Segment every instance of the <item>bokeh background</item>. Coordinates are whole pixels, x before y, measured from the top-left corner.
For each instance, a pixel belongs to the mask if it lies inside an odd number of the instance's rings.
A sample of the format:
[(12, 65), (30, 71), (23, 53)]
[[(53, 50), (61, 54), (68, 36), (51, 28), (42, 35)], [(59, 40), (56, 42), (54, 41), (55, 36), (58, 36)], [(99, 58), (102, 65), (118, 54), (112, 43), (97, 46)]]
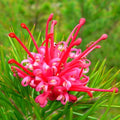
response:
[[(54, 17), (58, 22), (55, 29), (56, 33), (56, 41), (65, 40), (66, 40), (68, 36), (72, 30), (78, 23), (80, 18), (84, 17), (86, 19), (86, 23), (85, 24), (80, 31), (78, 37), (82, 37), (82, 42), (80, 46), (79, 47), (83, 50), (81, 51), (85, 50), (87, 44), (98, 39), (101, 35), (105, 33), (109, 36), (107, 40), (100, 42), (101, 48), (101, 49), (94, 50), (89, 56), (88, 56), (92, 63), (91, 67), (91, 71), (92, 69), (98, 60), (102, 62), (105, 58), (106, 60), (107, 69), (114, 67), (114, 72), (113, 74), (120, 69), (120, 0), (65, 0), (0, 0), (0, 46), (3, 46), (4, 51), (8, 54), (10, 53), (10, 46), (11, 48), (8, 38), (8, 33), (12, 31), (15, 31), (16, 35), (20, 37), (24, 34), (24, 37), (27, 38), (28, 36), (27, 32), (25, 32), (21, 29), (20, 24), (24, 22), (28, 27), (28, 28), (32, 29), (32, 28), (35, 23), (34, 36), (36, 39), (40, 31), (41, 31), (41, 39), (44, 39), (45, 33), (46, 22), (48, 17), (50, 13), (54, 13)], [(115, 103), (118, 102), (120, 103), (118, 100), (119, 96), (115, 99)], [(120, 76), (119, 74), (117, 80), (115, 81), (120, 81)], [(119, 110), (115, 110), (118, 114)], [(111, 115), (112, 115), (113, 111), (110, 111)]]
[(7, 46), (9, 46), (8, 38), (7, 36), (10, 31), (11, 31), (12, 27), (18, 36), (20, 34), (21, 29), (19, 24), (23, 22), (27, 24), (30, 29), (34, 24), (36, 25), (35, 32), (34, 36), (38, 35), (39, 30), (40, 32), (41, 30), (44, 38), (45, 25), (47, 19), (50, 13), (54, 13), (54, 17), (58, 22), (57, 27), (56, 25), (57, 36), (58, 34), (57, 39), (59, 40), (63, 38), (63, 36), (65, 41), (67, 37), (71, 31), (79, 21), (80, 18), (82, 17), (86, 18), (86, 23), (80, 32), (79, 35), (83, 40), (83, 41), (80, 47), (84, 50), (86, 45), (87, 44), (91, 41), (94, 41), (100, 37), (103, 33), (107, 33), (109, 37), (108, 37), (107, 41), (101, 42), (102, 48), (98, 50), (89, 55), (93, 63), (99, 59), (102, 60), (107, 57), (107, 61), (108, 67), (115, 67), (120, 68), (120, 56), (119, 58), (120, 49), (119, 44), (120, 46), (120, 11), (119, 6), (120, 8), (120, 0), (114, 0), (116, 1), (110, 0), (78, 0), (43, 0), (0, 0), (0, 44)]
[(46, 22), (48, 17), (50, 13), (54, 13), (54, 17), (58, 22), (57, 26), (56, 27), (57, 39), (58, 41), (62, 39), (66, 40), (68, 36), (72, 30), (78, 23), (80, 18), (82, 17), (86, 18), (86, 23), (79, 33), (79, 37), (83, 39), (82, 43), (80, 46), (82, 50), (84, 50), (86, 45), (91, 41), (94, 41), (98, 39), (103, 33), (107, 33), (109, 37), (106, 41), (100, 43), (102, 46), (102, 48), (91, 53), (89, 56), (92, 62), (92, 67), (97, 60), (102, 60), (107, 57), (107, 65), (109, 68), (114, 67), (119, 70), (120, 66), (120, 56), (119, 58), (120, 49), (119, 44), (120, 46), (120, 0), (73, 0), (39, 0), (0, 0), (0, 44), (5, 46), (5, 50), (7, 51), (6, 47), (10, 45), (9, 41), (8, 40), (8, 33), (12, 30), (14, 30), (17, 35), (20, 36), (21, 32), (20, 22), (21, 24), (22, 22), (26, 23), (31, 30), (34, 24), (36, 25), (34, 35), (36, 39), (36, 35), (37, 37), (40, 30), (42, 33), (41, 37), (44, 37), (44, 34)]

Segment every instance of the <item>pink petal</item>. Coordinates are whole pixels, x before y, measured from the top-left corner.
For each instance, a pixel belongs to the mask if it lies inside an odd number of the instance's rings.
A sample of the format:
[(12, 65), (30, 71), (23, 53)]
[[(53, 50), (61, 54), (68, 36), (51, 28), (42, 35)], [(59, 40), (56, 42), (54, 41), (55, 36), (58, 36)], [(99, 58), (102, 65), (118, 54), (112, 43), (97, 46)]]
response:
[(31, 78), (28, 76), (24, 78), (21, 82), (22, 86), (26, 87), (27, 85), (28, 87), (29, 82), (30, 84)]
[(69, 97), (67, 92), (66, 94), (65, 92), (64, 99), (61, 100), (61, 102), (64, 106), (69, 100)]

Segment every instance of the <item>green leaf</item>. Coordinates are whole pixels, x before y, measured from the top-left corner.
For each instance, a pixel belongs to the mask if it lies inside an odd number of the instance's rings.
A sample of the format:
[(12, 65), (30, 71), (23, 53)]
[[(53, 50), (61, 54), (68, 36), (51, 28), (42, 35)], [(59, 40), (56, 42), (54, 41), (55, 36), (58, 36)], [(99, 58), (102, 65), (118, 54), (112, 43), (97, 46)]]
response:
[[(38, 43), (43, 41), (41, 40), (40, 40), (41, 34), (41, 32), (39, 32), (39, 34), (37, 38), (37, 41), (36, 42), (38, 46), (40, 44)], [(34, 45), (33, 50), (34, 53), (36, 49)]]
[(41, 120), (43, 116), (41, 116), (40, 109), (40, 105), (39, 108), (32, 97), (30, 97), (30, 99), (32, 102), (33, 107), (33, 111), (35, 114), (37, 118), (37, 120)]
[[(80, 120), (82, 120), (80, 118), (85, 115), (77, 112), (73, 112), (74, 115), (80, 116), (79, 119)], [(90, 116), (87, 117), (94, 120), (97, 120), (97, 118)], [(78, 118), (78, 117), (77, 116), (77, 118)]]
[(96, 111), (94, 110), (100, 106), (100, 103), (98, 102), (102, 101), (106, 94), (105, 94), (99, 98), (92, 106), (83, 116), (79, 118), (78, 116), (78, 120), (80, 119), (81, 120), (86, 120), (84, 119), (88, 118), (89, 115), (94, 111)]
[(120, 114), (118, 115), (111, 120), (119, 120), (120, 118)]
[[(32, 40), (30, 36), (29, 36), (28, 40), (27, 44), (28, 42), (28, 48), (30, 51), (30, 49), (32, 45)], [(35, 24), (34, 23), (32, 30), (31, 29), (31, 34), (33, 34), (35, 28)]]
[(20, 60), (21, 60), (19, 55), (15, 46), (16, 46), (13, 42), (11, 38), (9, 36), (9, 40), (12, 46), (13, 51), (12, 51), (14, 58), (15, 56), (16, 61), (20, 62)]
[(70, 110), (69, 108), (66, 114), (66, 120), (72, 120), (73, 116), (73, 111), (71, 106)]
[(0, 110), (0, 114), (2, 118), (2, 120), (8, 120), (8, 118), (5, 111), (3, 107), (1, 107)]
[(102, 116), (101, 120), (104, 120), (105, 118), (105, 117), (109, 111), (110, 108), (113, 101), (114, 96), (115, 94), (115, 90), (112, 94), (110, 99), (109, 102), (108, 106), (105, 112)]

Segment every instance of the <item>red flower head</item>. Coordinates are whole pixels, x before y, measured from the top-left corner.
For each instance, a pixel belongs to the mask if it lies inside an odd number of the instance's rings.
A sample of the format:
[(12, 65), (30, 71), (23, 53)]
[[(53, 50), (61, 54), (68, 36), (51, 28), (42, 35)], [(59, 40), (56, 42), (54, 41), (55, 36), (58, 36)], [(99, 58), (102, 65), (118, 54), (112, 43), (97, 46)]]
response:
[[(102, 89), (90, 88), (85, 85), (89, 82), (89, 77), (85, 74), (89, 71), (89, 67), (91, 63), (86, 57), (90, 52), (97, 48), (100, 48), (100, 45), (95, 45), (99, 42), (106, 39), (108, 35), (104, 34), (100, 37), (100, 38), (89, 46), (86, 50), (82, 52), (81, 49), (74, 48), (74, 46), (77, 46), (81, 44), (82, 40), (81, 38), (76, 39), (77, 36), (80, 29), (84, 24), (86, 19), (82, 18), (80, 19), (79, 23), (73, 30), (69, 36), (66, 42), (62, 41), (56, 44), (54, 42), (54, 27), (57, 23), (57, 21), (53, 20), (51, 24), (50, 34), (49, 32), (48, 34), (48, 28), (49, 24), (53, 17), (53, 13), (48, 17), (46, 28), (45, 39), (41, 46), (39, 48), (34, 39), (34, 38), (31, 33), (27, 26), (23, 23), (22, 22), (21, 27), (27, 30), (32, 39), (37, 51), (37, 53), (30, 52), (17, 36), (16, 37), (15, 33), (11, 33), (10, 32), (9, 37), (14, 38), (17, 40), (27, 53), (28, 54), (27, 59), (25, 59), (20, 63), (19, 64), (16, 60), (12, 59), (7, 62), (10, 64), (16, 64), (16, 66), (12, 66), (11, 69), (13, 71), (14, 75), (15, 76), (16, 71), (18, 75), (22, 79), (21, 83), (24, 87), (29, 85), (30, 86), (35, 89), (35, 90), (40, 92), (40, 95), (36, 97), (35, 101), (40, 104), (41, 108), (42, 107), (46, 106), (48, 100), (56, 100), (61, 101), (62, 104), (66, 104), (67, 101), (74, 102), (77, 100), (77, 97), (73, 95), (69, 94), (69, 91), (73, 91), (86, 92), (91, 98), (92, 96), (92, 91), (113, 92), (113, 91), (118, 92), (118, 88), (113, 88), (109, 90)], [(39, 91), (43, 91), (42, 93)]]

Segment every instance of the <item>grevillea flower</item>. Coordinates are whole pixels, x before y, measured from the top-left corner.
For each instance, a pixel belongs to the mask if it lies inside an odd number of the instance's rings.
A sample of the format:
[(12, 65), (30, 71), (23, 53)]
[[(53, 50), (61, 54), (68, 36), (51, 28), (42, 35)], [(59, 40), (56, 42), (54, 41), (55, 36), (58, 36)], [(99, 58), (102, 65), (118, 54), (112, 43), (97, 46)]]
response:
[(87, 59), (87, 55), (92, 51), (97, 48), (100, 48), (100, 45), (95, 45), (99, 42), (106, 39), (108, 35), (104, 34), (100, 37), (100, 38), (89, 46), (86, 50), (82, 52), (80, 48), (75, 48), (75, 46), (77, 46), (81, 44), (82, 39), (80, 38), (76, 38), (80, 29), (84, 24), (86, 19), (82, 18), (81, 18), (78, 24), (73, 30), (69, 36), (66, 42), (64, 41), (57, 43), (54, 42), (54, 27), (57, 23), (58, 22), (54, 19), (51, 23), (50, 33), (48, 33), (48, 27), (53, 17), (53, 14), (50, 14), (49, 19), (48, 17), (46, 28), (45, 39), (39, 48), (38, 45), (37, 45), (30, 31), (27, 26), (23, 23), (22, 22), (21, 27), (27, 30), (32, 39), (37, 51), (36, 53), (32, 52), (30, 52), (17, 36), (13, 33), (9, 33), (9, 37), (14, 38), (16, 39), (27, 53), (28, 54), (27, 59), (25, 59), (20, 63), (13, 59), (11, 59), (7, 62), (10, 64), (14, 64), (13, 63), (17, 66), (11, 66), (11, 70), (13, 71), (13, 75), (16, 76), (16, 72), (20, 78), (22, 78), (21, 84), (25, 87), (29, 85), (29, 86), (33, 88), (40, 93), (35, 99), (36, 102), (40, 104), (41, 108), (42, 107), (46, 106), (48, 100), (55, 100), (60, 101), (64, 106), (68, 101), (71, 102), (75, 102), (78, 98), (68, 92), (71, 91), (86, 92), (91, 98), (92, 96), (92, 92), (90, 91), (112, 92), (115, 90), (116, 94), (118, 92), (118, 88), (113, 88), (108, 90), (104, 89), (90, 88), (85, 85), (89, 82), (89, 77), (85, 74), (89, 71), (89, 67), (91, 63), (90, 60)]

